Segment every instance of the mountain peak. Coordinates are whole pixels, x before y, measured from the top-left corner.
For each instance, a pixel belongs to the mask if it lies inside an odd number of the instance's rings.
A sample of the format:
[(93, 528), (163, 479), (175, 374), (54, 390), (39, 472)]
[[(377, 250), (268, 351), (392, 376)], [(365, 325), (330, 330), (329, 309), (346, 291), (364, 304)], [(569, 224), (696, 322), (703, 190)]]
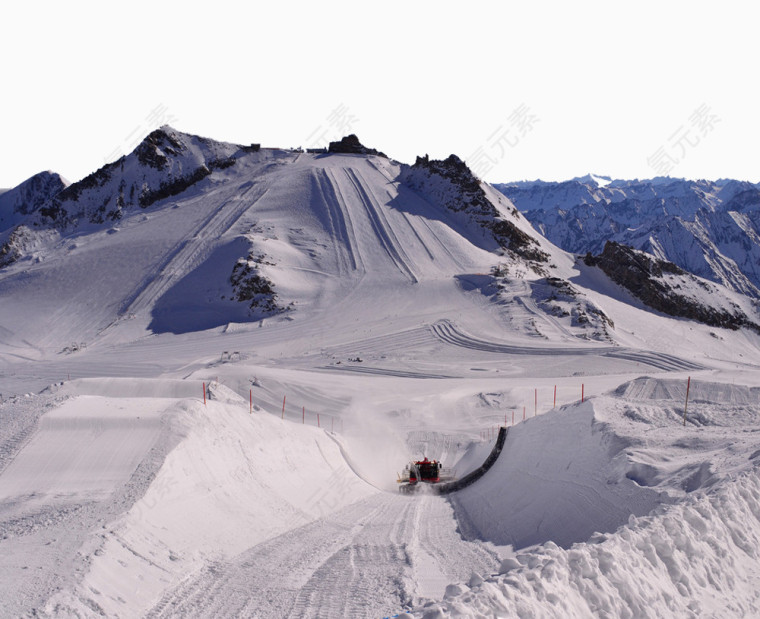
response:
[(150, 132), (135, 149), (134, 152), (141, 164), (159, 170), (164, 169), (168, 163), (168, 157), (175, 157), (187, 151), (192, 137), (177, 131), (168, 125), (163, 126)]
[(328, 152), (338, 154), (353, 154), (374, 155), (388, 158), (385, 154), (375, 149), (364, 146), (355, 134), (351, 134), (343, 137), (340, 141), (331, 142), (329, 143)]
[(17, 186), (4, 192), (0, 196), (0, 233), (14, 225), (24, 217), (37, 210), (47, 201), (62, 191), (69, 185), (68, 181), (55, 172), (47, 170), (36, 174), (21, 183)]
[(612, 182), (612, 178), (608, 176), (598, 175), (591, 173), (582, 176), (573, 178), (572, 181), (574, 181), (586, 184), (592, 184), (598, 187), (603, 187), (608, 185)]

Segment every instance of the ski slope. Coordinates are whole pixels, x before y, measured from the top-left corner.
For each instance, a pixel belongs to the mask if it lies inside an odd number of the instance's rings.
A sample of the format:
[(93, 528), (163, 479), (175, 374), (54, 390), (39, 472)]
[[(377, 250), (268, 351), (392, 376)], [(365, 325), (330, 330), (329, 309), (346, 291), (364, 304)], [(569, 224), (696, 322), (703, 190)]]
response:
[[(118, 221), (38, 231), (25, 256), (0, 271), (0, 596), (5, 616), (218, 617), (380, 617), (403, 613), (416, 617), (735, 616), (757, 615), (757, 558), (760, 548), (756, 482), (760, 352), (757, 333), (712, 328), (651, 312), (595, 270), (536, 236), (536, 245), (550, 256), (541, 273), (520, 258), (494, 249), (484, 230), (402, 182), (402, 165), (379, 156), (264, 150), (246, 153), (181, 192), (146, 208), (126, 209)], [(438, 458), (463, 476), (482, 464), (501, 425), (513, 426), (496, 465), (472, 486), (448, 496), (398, 494), (396, 475), (411, 458)], [(551, 277), (568, 281), (613, 324), (604, 339), (561, 311), (549, 315), (533, 295)], [(285, 312), (261, 317), (233, 298), (230, 276), (237, 259), (262, 256), (260, 272), (272, 281)], [(485, 190), (495, 209), (525, 234), (536, 234), (490, 187)], [(508, 274), (497, 282), (490, 273), (496, 265)], [(689, 376), (691, 388), (685, 426), (683, 413)]]

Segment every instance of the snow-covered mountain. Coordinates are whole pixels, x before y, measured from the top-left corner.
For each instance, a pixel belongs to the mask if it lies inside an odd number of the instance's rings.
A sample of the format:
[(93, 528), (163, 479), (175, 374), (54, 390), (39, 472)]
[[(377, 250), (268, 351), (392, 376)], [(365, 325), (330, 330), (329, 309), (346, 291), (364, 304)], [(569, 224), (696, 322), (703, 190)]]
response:
[(577, 253), (600, 253), (608, 240), (634, 247), (676, 264), (685, 270), (750, 296), (760, 297), (760, 189), (751, 183), (731, 180), (703, 181), (663, 178), (641, 181), (616, 181), (600, 184), (592, 176), (559, 183), (520, 183), (495, 185), (508, 196), (542, 234), (562, 248)]
[[(105, 302), (69, 317), (82, 327), (76, 337), (90, 340), (128, 319), (141, 315), (151, 331), (181, 333), (272, 316), (294, 317), (328, 305), (359, 281), (377, 272), (412, 283), (444, 277), (464, 288), (474, 288), (498, 307), (527, 293), (539, 321), (572, 335), (615, 340), (610, 331), (614, 324), (585, 292), (567, 282), (575, 260), (538, 235), (507, 198), (477, 180), (455, 154), (442, 162), (419, 156), (414, 166), (397, 164), (375, 150), (362, 146), (356, 137), (332, 144), (329, 153), (307, 153), (222, 143), (164, 127), (151, 133), (132, 153), (69, 186), (25, 207), (23, 220), (0, 236), (0, 265), (14, 265), (26, 275), (28, 262), (56, 295), (42, 302), (57, 304), (63, 299), (80, 295), (82, 305), (94, 294)], [(576, 193), (620, 192), (591, 178), (569, 183)], [(89, 247), (108, 252), (96, 260), (101, 268), (71, 271), (71, 263), (92, 260)], [(634, 190), (673, 196), (676, 188), (646, 186)], [(73, 338), (57, 330), (46, 333), (47, 338), (59, 336), (62, 349)], [(755, 324), (754, 308), (744, 304), (744, 324)], [(720, 295), (702, 295), (702, 301), (721, 308)], [(328, 279), (318, 285), (304, 273), (323, 273)], [(12, 268), (0, 286), (16, 286)], [(12, 328), (17, 335), (27, 331), (21, 322)], [(481, 271), (489, 274), (481, 279), (467, 275)], [(136, 256), (133, 243), (145, 245)], [(282, 210), (281, 203), (299, 207)], [(14, 303), (24, 295), (16, 290)], [(32, 178), (24, 185), (39, 186)]]
[(45, 171), (35, 175), (13, 188), (0, 193), (0, 234), (19, 223), (28, 215), (39, 208), (47, 201), (67, 187), (68, 182), (55, 172)]
[[(751, 298), (681, 271), (673, 265), (612, 243), (597, 256), (578, 257), (541, 236), (506, 196), (476, 178), (454, 154), (443, 160), (420, 157), (411, 166), (390, 159), (351, 136), (314, 152), (234, 145), (162, 128), (148, 135), (134, 152), (69, 186), (12, 208), (14, 223), (0, 233), (0, 600), (7, 616), (487, 617), (758, 614), (760, 317)], [(426, 455), (464, 475), (484, 464), (500, 425), (510, 426), (502, 453), (484, 476), (449, 500), (430, 494), (399, 495), (396, 473), (409, 461)], [(589, 199), (622, 191), (619, 182), (600, 177), (577, 179), (575, 188)], [(726, 182), (711, 197), (751, 211), (752, 198)], [(682, 192), (684, 212), (696, 208), (684, 192), (662, 180), (636, 189), (642, 196)]]

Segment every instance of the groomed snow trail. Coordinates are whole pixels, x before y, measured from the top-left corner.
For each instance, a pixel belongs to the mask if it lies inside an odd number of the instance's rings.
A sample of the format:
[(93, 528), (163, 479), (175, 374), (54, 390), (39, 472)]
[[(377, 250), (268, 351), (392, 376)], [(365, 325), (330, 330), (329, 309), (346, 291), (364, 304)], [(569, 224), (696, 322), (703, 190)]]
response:
[(247, 616), (280, 618), (321, 617), (381, 617), (408, 610), (422, 596), (442, 597), (447, 583), (468, 580), (472, 573), (488, 574), (498, 570), (499, 556), (490, 544), (463, 541), (457, 533), (452, 509), (445, 499), (428, 495), (402, 496), (391, 493), (378, 493), (323, 518), (258, 545), (228, 561), (210, 564), (167, 594), (147, 615), (152, 618), (194, 616), (198, 617)]

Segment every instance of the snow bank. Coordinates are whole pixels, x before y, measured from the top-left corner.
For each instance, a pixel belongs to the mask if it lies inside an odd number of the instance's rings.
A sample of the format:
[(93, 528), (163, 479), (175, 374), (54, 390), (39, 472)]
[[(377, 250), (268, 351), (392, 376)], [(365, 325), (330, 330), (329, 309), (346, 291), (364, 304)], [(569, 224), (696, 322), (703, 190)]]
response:
[(428, 619), (447, 616), (469, 617), (519, 616), (524, 617), (577, 617), (600, 616), (628, 617), (677, 616), (757, 616), (760, 611), (760, 594), (756, 587), (760, 572), (760, 481), (753, 472), (724, 485), (715, 493), (691, 496), (681, 504), (660, 508), (648, 517), (631, 517), (630, 523), (612, 535), (597, 535), (588, 542), (564, 550), (550, 541), (535, 550), (504, 561), (500, 574), (473, 586), (459, 585), (450, 588), (443, 602), (429, 605), (414, 615)]
[(81, 550), (90, 568), (76, 589), (55, 595), (44, 609), (51, 615), (103, 612), (109, 616), (137, 616), (151, 608), (166, 589), (213, 562), (230, 557), (268, 539), (334, 511), (376, 492), (349, 469), (336, 442), (323, 430), (282, 421), (270, 414), (248, 413), (248, 403), (226, 388), (214, 383), (208, 403), (186, 400), (177, 403), (172, 416), (176, 434), (183, 439), (169, 454), (142, 498), (122, 517), (110, 523)]
[(527, 420), (511, 429), (499, 460), (478, 483), (456, 494), (453, 499), (462, 530), (468, 537), (485, 539), (500, 545), (511, 545), (521, 548), (550, 540), (564, 547), (586, 539), (596, 531), (613, 531), (627, 520), (631, 513), (645, 515), (661, 501), (659, 493), (642, 487), (609, 467), (611, 460), (630, 444), (594, 420), (594, 404), (587, 402), (582, 405)]
[(756, 388), (693, 380), (685, 426), (683, 418), (687, 381), (644, 377), (628, 382), (604, 396), (530, 420), (511, 429), (501, 458), (480, 482), (452, 498), (463, 533), (500, 544), (511, 543), (520, 553), (504, 561), (499, 575), (448, 587), (444, 601), (420, 607), (416, 616), (429, 618), (446, 616), (479, 617), (507, 616), (533, 617), (748, 616), (760, 613), (760, 596), (755, 585), (760, 572), (760, 487), (756, 433), (760, 430)]

